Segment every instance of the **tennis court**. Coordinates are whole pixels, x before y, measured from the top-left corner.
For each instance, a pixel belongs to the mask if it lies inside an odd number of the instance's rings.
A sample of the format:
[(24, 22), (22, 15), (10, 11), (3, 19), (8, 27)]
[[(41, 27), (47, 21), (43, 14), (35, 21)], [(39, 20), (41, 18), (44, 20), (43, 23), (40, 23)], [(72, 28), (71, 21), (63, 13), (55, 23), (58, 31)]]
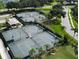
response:
[(37, 12), (21, 12), (23, 13), (18, 13), (17, 16), (23, 18), (21, 19), (25, 22), (32, 22), (30, 21), (34, 22), (35, 21), (39, 22), (46, 21), (46, 17), (42, 14), (40, 14)]
[[(50, 34), (47, 32), (43, 30), (43, 29), (36, 25), (27, 25), (21, 28), (13, 29), (6, 31), (2, 33), (10, 48), (12, 52), (15, 57), (23, 58), (29, 55), (29, 51), (33, 48), (35, 48), (40, 49), (38, 48), (43, 47), (47, 44), (49, 44), (49, 48), (51, 48), (55, 45), (52, 45), (56, 42), (58, 42), (57, 38), (56, 40), (55, 37), (55, 36)], [(38, 50), (36, 50), (37, 52), (38, 54)]]

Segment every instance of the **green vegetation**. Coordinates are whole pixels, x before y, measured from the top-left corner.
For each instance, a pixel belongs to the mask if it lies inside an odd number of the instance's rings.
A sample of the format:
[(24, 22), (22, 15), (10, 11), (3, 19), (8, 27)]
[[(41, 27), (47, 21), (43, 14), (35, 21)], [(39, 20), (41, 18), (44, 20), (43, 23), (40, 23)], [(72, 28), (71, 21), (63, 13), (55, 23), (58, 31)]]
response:
[(53, 32), (57, 33), (63, 37), (63, 36), (67, 38), (70, 43), (74, 45), (77, 45), (78, 42), (71, 36), (64, 30), (65, 28), (66, 27), (62, 28), (64, 27), (60, 25), (62, 24), (52, 24), (54, 23), (47, 25)]
[(75, 7), (72, 7), (71, 10), (71, 14), (76, 22), (78, 23), (78, 5), (75, 5)]
[[(51, 5), (47, 5), (45, 3), (43, 7), (44, 7), (46, 8), (36, 8), (37, 11), (41, 11), (42, 12), (46, 15), (48, 15), (49, 14), (51, 9), (52, 9), (53, 6), (57, 4), (58, 3), (54, 1), (49, 4)], [(46, 6), (47, 7), (45, 7), (45, 6)]]
[(0, 2), (0, 9), (4, 9), (6, 7), (4, 3), (1, 1)]
[(48, 15), (49, 11), (50, 13), (51, 8), (36, 8), (36, 11), (41, 11), (42, 12), (46, 15)]
[(0, 59), (2, 59), (1, 56), (0, 54)]
[(72, 18), (75, 28), (75, 30), (74, 28), (75, 32), (78, 32), (78, 5), (75, 5), (75, 7), (71, 8), (71, 14)]
[(6, 25), (5, 23), (0, 23), (0, 29), (7, 26)]
[(57, 25), (52, 23), (52, 24), (48, 26), (53, 30), (51, 31), (53, 31), (57, 33), (59, 33), (59, 35), (63, 36), (65, 34), (63, 33), (64, 31), (59, 23), (59, 25)]
[(75, 27), (73, 21), (71, 14), (71, 10), (70, 8), (68, 14), (70, 22), (72, 28), (75, 29)]
[(40, 0), (21, 0), (17, 2), (9, 2), (6, 4), (7, 8), (20, 8), (33, 7), (40, 7), (45, 5), (43, 4), (51, 4), (49, 3), (53, 1), (51, 0), (42, 0), (44, 1)]
[[(67, 33), (64, 29), (67, 29), (61, 25), (61, 21), (59, 20), (61, 17), (62, 15), (64, 18), (65, 12), (63, 12), (63, 9), (60, 4), (57, 4), (56, 0), (54, 0), (54, 2), (51, 2), (52, 0), (48, 1), (49, 0), (45, 0), (44, 2), (41, 0), (42, 1), (38, 0), (40, 1), (36, 0), (20, 0), (19, 4), (18, 2), (13, 2), (7, 3), (7, 8), (16, 8), (20, 7), (18, 8), (29, 7), (38, 7), (40, 8), (34, 8), (38, 11), (39, 11), (43, 12), (49, 19), (53, 19), (51, 18), (56, 17), (55, 21), (54, 19), (53, 22), (52, 22), (48, 24), (44, 24), (48, 27), (54, 32), (58, 34), (63, 37), (66, 37), (69, 42), (74, 45), (77, 45), (78, 43), (74, 38)], [(42, 56), (42, 59), (77, 59), (76, 55), (75, 57), (74, 49), (69, 45), (64, 45), (66, 46), (58, 47), (56, 50), (56, 51), (55, 55), (50, 55), (52, 54)], [(29, 51), (30, 58), (34, 58), (34, 55), (36, 51), (34, 48)], [(71, 15), (72, 19), (73, 25), (74, 23), (75, 28), (78, 26), (76, 21), (73, 19), (75, 19), (73, 15), (72, 17), (71, 13), (68, 13)], [(5, 8), (5, 6), (1, 1), (0, 4), (0, 9)], [(0, 24), (0, 30), (1, 28), (7, 26), (4, 24)], [(43, 52), (42, 48), (40, 48), (39, 51), (41, 54)], [(42, 8), (39, 7), (39, 6), (44, 6), (45, 8), (40, 7)], [(47, 50), (48, 46), (48, 45), (45, 45)], [(20, 58), (14, 58), (17, 59), (22, 59)], [(62, 0), (61, 4), (63, 2)], [(71, 25), (73, 28), (72, 24)], [(33, 5), (32, 3), (33, 1)], [(50, 1), (51, 3), (49, 3)]]
[(36, 52), (37, 51), (33, 48), (29, 51), (30, 59), (34, 59), (34, 55)]
[(72, 12), (70, 8), (69, 11), (69, 16), (68, 14), (71, 26), (74, 31), (78, 32), (78, 25), (75, 19), (74, 20), (74, 15), (73, 17)]
[[(74, 45), (77, 45), (78, 42), (63, 29), (67, 29), (61, 25), (61, 21), (59, 22), (59, 19), (61, 19), (61, 16), (63, 16), (64, 18), (65, 12), (63, 12), (63, 8), (61, 7), (61, 4), (55, 5), (52, 8), (50, 11), (47, 10), (48, 12), (46, 14), (49, 19), (52, 19), (53, 17), (56, 17), (56, 19), (53, 19), (53, 20), (55, 20), (55, 22), (50, 20), (48, 21), (49, 22), (49, 24), (44, 24), (47, 26), (54, 32), (60, 35), (60, 36), (62, 36), (62, 37), (66, 37), (69, 42)], [(45, 11), (43, 10), (44, 12), (46, 12), (46, 10)], [(58, 24), (55, 24), (55, 23), (58, 23)], [(52, 23), (50, 24), (50, 22)], [(50, 12), (48, 13), (48, 12)]]
[(50, 10), (50, 14), (55, 17), (57, 18), (55, 19), (60, 18), (61, 18), (62, 15), (64, 17), (65, 16), (65, 12), (64, 12), (61, 4), (57, 4), (53, 6), (52, 5), (52, 10)]
[(55, 55), (47, 55), (49, 56), (46, 55), (42, 56), (42, 59), (77, 59), (77, 58), (74, 53), (74, 49), (69, 45), (67, 46), (65, 46), (57, 48), (56, 51)]

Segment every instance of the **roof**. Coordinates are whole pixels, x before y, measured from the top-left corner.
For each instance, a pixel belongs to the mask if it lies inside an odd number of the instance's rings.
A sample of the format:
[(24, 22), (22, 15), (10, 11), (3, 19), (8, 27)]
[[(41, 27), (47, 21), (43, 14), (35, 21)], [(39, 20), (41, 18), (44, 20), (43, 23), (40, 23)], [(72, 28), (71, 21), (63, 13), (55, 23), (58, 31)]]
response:
[(21, 23), (15, 18), (10, 18), (8, 21), (9, 24), (11, 25)]

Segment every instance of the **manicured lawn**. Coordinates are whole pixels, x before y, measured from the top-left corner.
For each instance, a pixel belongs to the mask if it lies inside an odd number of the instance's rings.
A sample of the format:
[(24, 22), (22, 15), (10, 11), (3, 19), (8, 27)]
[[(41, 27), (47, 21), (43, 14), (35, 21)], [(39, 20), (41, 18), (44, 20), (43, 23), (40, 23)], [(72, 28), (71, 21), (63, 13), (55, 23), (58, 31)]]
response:
[(59, 23), (59, 25), (56, 25), (52, 23), (52, 24), (48, 26), (53, 30), (51, 31), (53, 31), (57, 33), (60, 33), (58, 34), (63, 36), (64, 35), (63, 31), (64, 31)]
[(78, 42), (71, 36), (62, 28), (61, 24), (58, 24), (58, 25), (51, 23), (53, 24), (46, 25), (45, 23), (45, 25), (51, 29), (52, 31), (62, 36), (65, 36), (71, 44), (76, 45), (77, 45)]
[(46, 15), (48, 15), (49, 11), (50, 13), (51, 8), (47, 7), (49, 8), (36, 8), (37, 11), (41, 11), (42, 12)]
[(60, 47), (56, 49), (56, 51), (55, 55), (43, 56), (43, 58), (41, 59), (77, 59), (77, 57), (75, 56), (73, 48), (70, 46), (62, 46), (64, 47)]

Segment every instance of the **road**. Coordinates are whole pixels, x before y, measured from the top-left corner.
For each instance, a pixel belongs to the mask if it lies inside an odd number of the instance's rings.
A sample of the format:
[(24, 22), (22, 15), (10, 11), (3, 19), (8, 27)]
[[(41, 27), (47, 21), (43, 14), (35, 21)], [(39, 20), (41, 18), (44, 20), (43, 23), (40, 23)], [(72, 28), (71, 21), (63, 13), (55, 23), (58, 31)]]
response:
[(8, 53), (8, 52), (5, 48), (3, 43), (1, 39), (0, 40), (0, 54), (2, 58), (3, 59), (11, 59)]
[(68, 33), (77, 40), (78, 40), (78, 33), (74, 34), (74, 30), (73, 32), (71, 25), (69, 21), (68, 13), (69, 7), (67, 6), (63, 6), (64, 10), (66, 13), (65, 18), (61, 17), (62, 22), (61, 23), (63, 27), (64, 25), (66, 29), (65, 29), (67, 33)]

